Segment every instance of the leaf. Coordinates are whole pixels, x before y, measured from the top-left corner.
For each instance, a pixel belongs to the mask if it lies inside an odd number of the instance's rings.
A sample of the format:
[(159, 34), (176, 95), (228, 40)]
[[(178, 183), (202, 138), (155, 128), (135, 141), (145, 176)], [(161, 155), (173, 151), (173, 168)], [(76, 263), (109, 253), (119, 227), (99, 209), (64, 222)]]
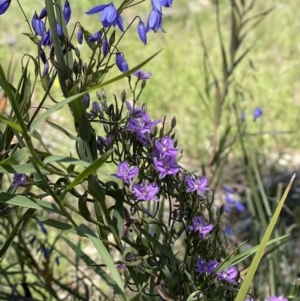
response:
[[(0, 165), (0, 173), (32, 173), (36, 172), (36, 170), (33, 166), (32, 164), (22, 164), (18, 165)], [(47, 175), (50, 173), (42, 168), (40, 168), (40, 172), (41, 170), (42, 174)]]
[(252, 280), (256, 271), (260, 261), (263, 256), (266, 247), (280, 213), (288, 194), (294, 180), (295, 176), (295, 174), (290, 181), (288, 186), (285, 191), (277, 207), (262, 239), (255, 256), (248, 270), (248, 272), (245, 277), (241, 287), (237, 295), (235, 301), (244, 300), (252, 282)]
[(40, 216), (34, 216), (34, 219), (38, 220), (38, 221), (43, 223), (44, 224), (54, 228), (59, 229), (57, 230), (67, 231), (71, 233), (75, 233), (79, 235), (80, 235), (72, 225), (58, 220), (55, 220), (47, 218)]
[(6, 117), (5, 116), (0, 114), (0, 121), (1, 121), (6, 124), (13, 129), (21, 133), (22, 133), (22, 129), (21, 126), (14, 122), (10, 119)]
[(74, 244), (68, 239), (63, 236), (62, 237), (62, 238), (67, 244), (76, 254), (80, 259), (88, 265), (90, 269), (91, 269), (102, 278), (104, 279), (107, 284), (114, 292), (118, 292), (118, 286), (116, 282), (94, 261), (90, 258), (90, 256), (84, 253), (79, 247)]
[(113, 150), (111, 150), (107, 152), (98, 159), (91, 164), (82, 172), (76, 177), (74, 181), (67, 186), (66, 190), (68, 191), (73, 188), (83, 180), (90, 175), (96, 172), (99, 167), (104, 164), (108, 157), (111, 155), (112, 151)]
[(0, 263), (3, 260), (7, 250), (10, 245), (15, 237), (18, 233), (26, 224), (31, 217), (35, 211), (35, 209), (28, 209), (19, 220), (7, 238), (4, 243), (1, 247), (0, 252)]
[(76, 141), (80, 141), (81, 140), (77, 137), (68, 132), (67, 130), (58, 125), (51, 122), (47, 120), (46, 122), (51, 126), (56, 129), (60, 131), (66, 135), (71, 139)]
[(102, 260), (106, 265), (117, 285), (117, 292), (122, 296), (123, 300), (128, 300), (125, 294), (123, 286), (123, 283), (115, 265), (111, 257), (106, 248), (100, 239), (96, 237), (94, 233), (90, 228), (85, 225), (81, 224), (78, 229), (84, 233), (92, 242), (94, 246), (97, 250), (99, 255), (100, 255)]
[(13, 205), (26, 208), (34, 209), (38, 209), (49, 212), (53, 212), (58, 214), (63, 215), (59, 208), (56, 204), (40, 200), (35, 199), (20, 195), (16, 194), (12, 194), (4, 192), (0, 192), (0, 203), (4, 203), (6, 204)]
[(21, 148), (12, 154), (11, 156), (4, 160), (0, 162), (0, 165), (11, 165), (20, 164), (24, 159), (28, 158), (28, 149), (26, 148)]
[(91, 165), (87, 162), (82, 160), (75, 159), (77, 158), (62, 156), (52, 156), (52, 155), (45, 158), (43, 162), (46, 164), (53, 163), (53, 162), (68, 163), (74, 165), (82, 166), (83, 167), (87, 168)]

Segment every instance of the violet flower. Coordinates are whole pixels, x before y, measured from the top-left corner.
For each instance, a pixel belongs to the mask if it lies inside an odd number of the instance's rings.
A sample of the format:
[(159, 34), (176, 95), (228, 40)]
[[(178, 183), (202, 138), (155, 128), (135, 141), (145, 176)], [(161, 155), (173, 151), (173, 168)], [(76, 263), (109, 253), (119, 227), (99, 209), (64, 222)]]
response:
[(33, 29), (36, 34), (36, 35), (43, 36), (45, 32), (45, 25), (43, 21), (39, 19), (36, 12), (35, 12), (32, 18), (31, 23)]
[(124, 57), (123, 57), (121, 53), (117, 52), (119, 53), (116, 53), (116, 64), (120, 71), (124, 73), (128, 71), (129, 69), (128, 64)]
[(143, 109), (137, 106), (132, 107), (131, 103), (127, 101), (125, 102), (127, 110), (128, 110), (131, 116), (132, 114), (134, 118), (140, 118), (145, 115), (148, 115), (142, 110)]
[(262, 117), (263, 112), (261, 108), (260, 107), (256, 107), (254, 110), (253, 114), (254, 116), (254, 121), (253, 119), (254, 123), (261, 115)]
[(142, 20), (140, 20), (137, 27), (137, 31), (139, 36), (141, 40), (144, 44), (145, 46), (147, 43), (147, 33), (146, 28)]
[(106, 57), (109, 52), (109, 44), (107, 40), (106, 36), (104, 36), (101, 42), (103, 56)]
[(0, 15), (4, 14), (6, 12), (10, 5), (11, 1), (12, 0), (0, 0)]
[(100, 31), (97, 31), (97, 32), (90, 36), (88, 39), (89, 42), (96, 42), (100, 39), (101, 35)]
[(214, 260), (210, 260), (207, 264), (207, 272), (211, 274), (215, 272), (216, 268), (221, 264), (218, 261)]
[(121, 162), (120, 162), (118, 166), (118, 172), (115, 174), (111, 174), (114, 176), (122, 180), (129, 185), (133, 178), (138, 174), (139, 170), (139, 168), (138, 167), (134, 167), (130, 168), (130, 165), (125, 161)]
[(159, 188), (157, 184), (155, 183), (154, 183), (147, 185), (146, 181), (145, 181), (141, 184), (133, 184), (132, 188), (135, 195), (135, 200), (144, 201), (151, 201), (151, 200), (155, 201), (159, 201), (159, 200), (156, 195), (159, 191)]
[(141, 70), (137, 70), (139, 71), (136, 71), (132, 74), (138, 78), (138, 79), (145, 80), (150, 78), (152, 74), (151, 72), (144, 72)]
[(83, 30), (81, 26), (80, 26), (78, 30), (77, 36), (77, 40), (79, 44), (82, 44), (83, 40)]
[(275, 296), (272, 296), (268, 299), (264, 301), (288, 301), (288, 298), (287, 298), (283, 296), (277, 296), (279, 297)]
[(224, 280), (233, 284), (237, 284), (235, 280), (238, 275), (238, 271), (237, 267), (233, 266), (234, 267), (229, 267), (226, 269), (217, 274), (217, 279)]
[(68, 0), (66, 0), (63, 8), (63, 14), (65, 21), (66, 24), (68, 24), (70, 20), (71, 16), (71, 11), (72, 13), (71, 9), (70, 4)]
[(172, 4), (173, 0), (161, 0), (161, 2), (162, 6), (166, 7), (169, 8), (167, 7), (172, 7)]
[(195, 178), (188, 176), (187, 175), (186, 180), (188, 187), (187, 192), (190, 192), (197, 191), (197, 194), (202, 197), (205, 198), (204, 192), (209, 190), (208, 186), (207, 188), (208, 183), (208, 179), (204, 176), (201, 176), (195, 179)]
[(40, 20), (46, 17), (47, 15), (47, 10), (45, 6), (41, 11), (38, 17)]
[(214, 225), (206, 223), (202, 217), (201, 216), (197, 216), (193, 218), (192, 225), (188, 225), (187, 228), (191, 231), (199, 234), (199, 237), (202, 239), (212, 231)]
[(178, 173), (181, 167), (176, 163), (176, 158), (173, 156), (166, 156), (163, 158), (159, 159), (155, 157), (153, 158), (153, 162), (156, 169), (159, 173), (159, 179), (163, 179), (166, 175), (174, 175)]
[(165, 136), (161, 138), (160, 141), (156, 140), (155, 143), (156, 149), (159, 153), (160, 154), (160, 158), (164, 158), (166, 156), (176, 156), (179, 150), (173, 147), (174, 143), (174, 141), (171, 137), (167, 136)]
[(119, 28), (122, 32), (124, 31), (124, 27), (122, 18), (120, 14), (116, 9), (113, 3), (108, 4), (104, 4), (96, 6), (90, 10), (85, 13), (88, 14), (93, 14), (101, 12), (101, 16), (100, 19), (102, 23), (103, 27), (108, 28), (106, 27), (114, 26), (114, 28), (117, 24)]
[(18, 186), (23, 184), (27, 182), (26, 178), (26, 174), (24, 173), (20, 173), (22, 174), (14, 174), (13, 179), (12, 187), (18, 187)]
[(207, 271), (207, 262), (199, 258), (197, 258), (196, 261), (196, 272), (202, 273), (206, 273)]
[(147, 23), (146, 30), (148, 33), (151, 29), (152, 30), (155, 32), (156, 32), (160, 29), (164, 32), (163, 28), (162, 27), (162, 13), (158, 11), (153, 9), (150, 13), (148, 19)]

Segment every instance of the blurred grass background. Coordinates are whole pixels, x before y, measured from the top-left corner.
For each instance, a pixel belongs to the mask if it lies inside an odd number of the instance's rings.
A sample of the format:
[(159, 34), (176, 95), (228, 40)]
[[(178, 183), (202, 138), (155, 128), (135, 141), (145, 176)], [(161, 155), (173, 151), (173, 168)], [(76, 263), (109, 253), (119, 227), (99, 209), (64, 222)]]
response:
[[(212, 63), (218, 76), (221, 76), (221, 56), (215, 23), (215, 8), (214, 1), (204, 0), (174, 0), (173, 9), (165, 9), (163, 27), (166, 33), (159, 32), (155, 34), (151, 32), (148, 36), (148, 45), (144, 46), (137, 36), (136, 23), (129, 30), (126, 38), (121, 41), (118, 49), (124, 53), (130, 67), (144, 60), (157, 51), (163, 49), (161, 53), (145, 67), (145, 71), (151, 71), (153, 75), (142, 95), (140, 104), (146, 103), (150, 115), (155, 119), (167, 115), (169, 122), (174, 115), (177, 119), (177, 137), (184, 150), (185, 159), (195, 162), (198, 167), (207, 162), (210, 155), (210, 137), (213, 127), (210, 119), (213, 109), (212, 105), (206, 108), (199, 96), (198, 91), (203, 91), (204, 84), (203, 53), (197, 26), (200, 24)], [(247, 131), (254, 134), (262, 132), (266, 134), (257, 136), (253, 139), (254, 147), (264, 154), (277, 153), (299, 148), (298, 124), (299, 120), (299, 80), (300, 24), (297, 1), (284, 1), (258, 0), (252, 12), (256, 14), (273, 6), (274, 9), (259, 26), (252, 31), (240, 50), (241, 54), (251, 43), (255, 43), (254, 48), (238, 68), (236, 76), (239, 83), (243, 83), (245, 91), (245, 98), (240, 107), (247, 113)], [(36, 54), (36, 49), (30, 40), (19, 32), (29, 32), (27, 25), (15, 1), (11, 2), (10, 13), (0, 17), (0, 60), (6, 70), (11, 55), (16, 66), (15, 80), (18, 79), (21, 69), (19, 64), (22, 53)], [(101, 27), (97, 15), (88, 16), (83, 13), (101, 2), (92, 0), (82, 2), (70, 0), (73, 12), (69, 28), (70, 32), (78, 19), (86, 29), (93, 33)], [(230, 6), (228, 1), (220, 1), (220, 8), (225, 47), (229, 47), (230, 17)], [(146, 2), (125, 12), (123, 16), (125, 25), (138, 13), (146, 23), (151, 1)], [(113, 94), (120, 95), (124, 87), (130, 95), (126, 79), (105, 88), (109, 99), (113, 100)], [(40, 1), (28, 1), (24, 7), (25, 12), (30, 20), (34, 11), (40, 12), (42, 5)], [(63, 126), (74, 132), (68, 108), (59, 118)], [(258, 122), (253, 123), (252, 111), (257, 105), (262, 107), (264, 115)], [(56, 143), (52, 147), (64, 148), (64, 152), (70, 152), (69, 144)], [(51, 145), (52, 136), (55, 142), (57, 133), (52, 130), (46, 135)], [(39, 88), (32, 102), (37, 103), (41, 98), (42, 89)], [(84, 46), (79, 46), (83, 56), (88, 57), (88, 53), (84, 51)], [(114, 2), (116, 6), (122, 4), (120, 0)], [(95, 95), (91, 95), (91, 100), (96, 100)], [(249, 58), (253, 64), (251, 69), (249, 62)], [(60, 100), (60, 92), (55, 96)], [(115, 69), (114, 74), (120, 74)], [(226, 109), (231, 110), (229, 104)]]

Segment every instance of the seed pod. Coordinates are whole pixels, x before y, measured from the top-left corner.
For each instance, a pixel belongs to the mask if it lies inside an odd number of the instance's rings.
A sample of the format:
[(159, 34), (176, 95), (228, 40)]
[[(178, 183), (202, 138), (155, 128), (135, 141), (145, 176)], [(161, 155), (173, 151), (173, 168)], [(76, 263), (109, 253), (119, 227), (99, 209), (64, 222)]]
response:
[(126, 101), (126, 92), (124, 89), (121, 93), (121, 101), (124, 102)]

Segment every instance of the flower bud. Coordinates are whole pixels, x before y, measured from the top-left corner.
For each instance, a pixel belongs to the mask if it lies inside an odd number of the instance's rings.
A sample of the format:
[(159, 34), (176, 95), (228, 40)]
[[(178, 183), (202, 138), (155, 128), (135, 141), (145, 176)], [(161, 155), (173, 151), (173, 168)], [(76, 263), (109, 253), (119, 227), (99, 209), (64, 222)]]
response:
[(79, 72), (77, 60), (75, 58), (74, 60), (73, 67), (73, 71), (76, 76), (77, 76)]
[(83, 97), (83, 101), (86, 108), (89, 108), (90, 104), (90, 97), (88, 93), (86, 93)]
[(146, 85), (146, 79), (143, 79), (141, 84), (141, 88), (144, 89)]
[(126, 101), (126, 92), (124, 89), (121, 93), (121, 101), (124, 102)]
[(101, 95), (103, 100), (106, 100), (106, 94), (104, 88), (101, 88)]
[(145, 103), (144, 102), (142, 106), (142, 110), (145, 114), (147, 111), (147, 107)]
[(137, 155), (135, 159), (136, 164), (138, 167), (141, 163), (141, 159), (139, 155)]
[(83, 30), (81, 26), (80, 26), (78, 30), (77, 39), (78, 43), (81, 44), (82, 44), (83, 40)]
[(114, 29), (109, 39), (109, 45), (112, 45), (115, 41), (115, 32), (116, 32)]
[(44, 66), (43, 72), (41, 76), (42, 78), (46, 76), (47, 75), (49, 70), (49, 66), (47, 62), (46, 62)]
[(176, 127), (176, 122), (177, 124), (176, 118), (174, 115), (171, 121), (171, 127), (172, 129)]
[(80, 57), (80, 52), (78, 48), (76, 46), (75, 49), (75, 55), (78, 57)]
[(106, 134), (108, 134), (110, 131), (108, 124), (104, 124), (103, 127)]
[(83, 73), (86, 74), (88, 69), (88, 67), (86, 63), (84, 63), (82, 69)]
[(96, 92), (96, 96), (99, 101), (101, 101), (101, 96), (97, 90)]

